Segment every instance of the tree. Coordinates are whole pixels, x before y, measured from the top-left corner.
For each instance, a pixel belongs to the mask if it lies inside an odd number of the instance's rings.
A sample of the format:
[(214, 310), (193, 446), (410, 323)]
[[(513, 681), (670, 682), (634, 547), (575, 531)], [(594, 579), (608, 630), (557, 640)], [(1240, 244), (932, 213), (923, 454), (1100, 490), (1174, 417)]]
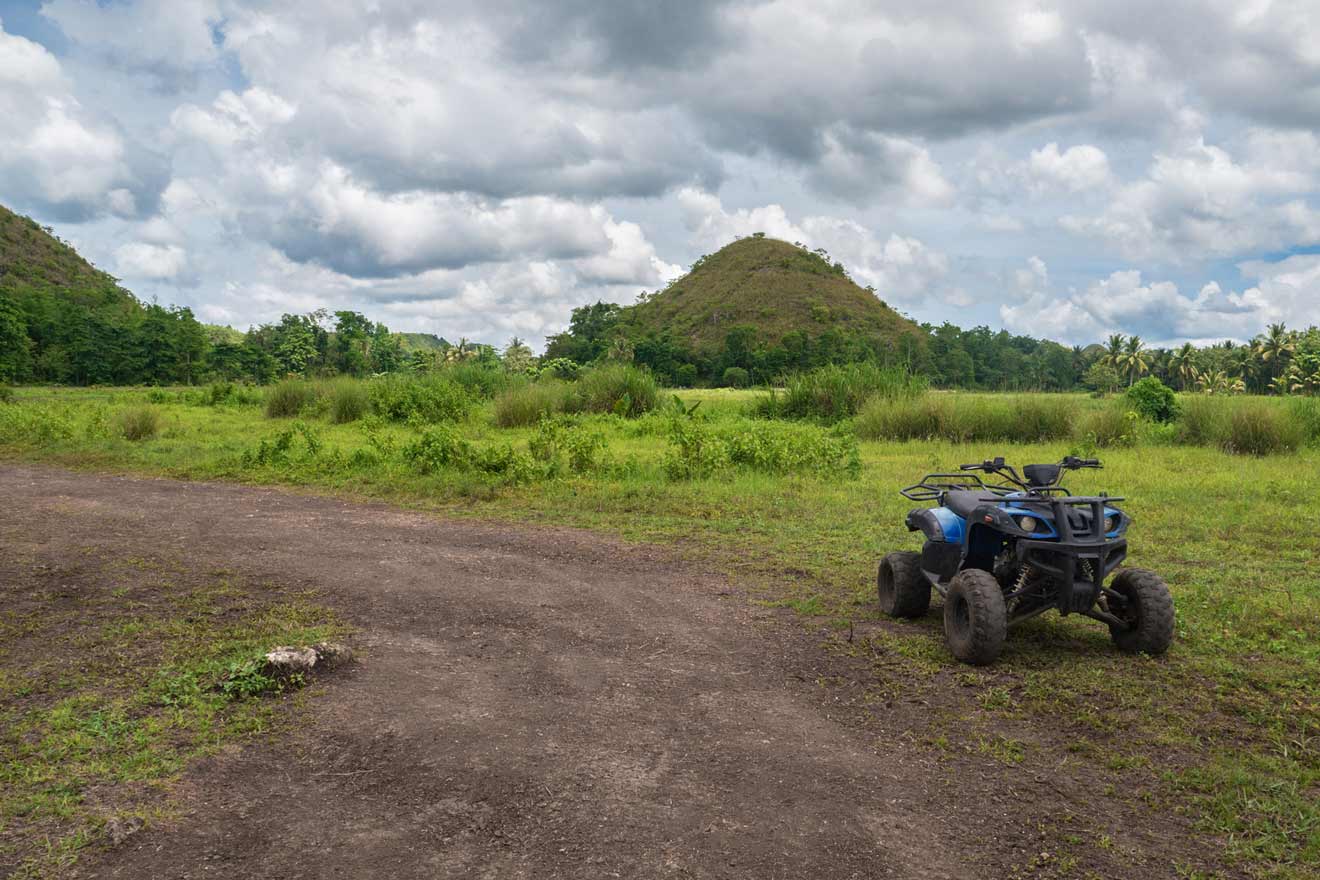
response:
[(1149, 371), (1150, 354), (1139, 336), (1133, 335), (1127, 339), (1119, 356), (1119, 371), (1127, 376), (1129, 385), (1133, 384), (1137, 379)]
[(519, 373), (525, 372), (533, 365), (534, 357), (532, 350), (518, 337), (514, 336), (510, 340), (503, 353), (503, 363), (506, 371)]
[(27, 378), (31, 370), (31, 342), (28, 336), (27, 326), (22, 314), (16, 306), (8, 298), (0, 297), (0, 381), (13, 382)]
[(1172, 377), (1177, 379), (1180, 390), (1185, 390), (1189, 384), (1195, 380), (1196, 372), (1195, 358), (1196, 350), (1191, 342), (1186, 342), (1171, 354), (1169, 360), (1169, 366)]

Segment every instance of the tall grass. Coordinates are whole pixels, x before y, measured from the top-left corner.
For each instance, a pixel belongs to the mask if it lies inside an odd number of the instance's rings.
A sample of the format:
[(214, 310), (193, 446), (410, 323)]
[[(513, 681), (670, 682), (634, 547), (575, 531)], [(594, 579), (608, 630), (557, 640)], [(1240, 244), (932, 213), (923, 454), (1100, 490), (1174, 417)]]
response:
[(1074, 403), (1066, 398), (1029, 395), (989, 398), (926, 394), (918, 397), (888, 398), (877, 396), (868, 400), (854, 422), (856, 433), (864, 439), (939, 439), (954, 442), (1004, 441), (1032, 442), (1055, 440), (1071, 436)]
[(571, 387), (560, 379), (544, 378), (532, 383), (506, 390), (494, 399), (493, 420), (498, 427), (507, 428), (534, 425), (543, 418), (566, 411), (571, 394)]
[(159, 433), (161, 418), (159, 410), (152, 406), (134, 406), (121, 411), (116, 418), (116, 424), (121, 435), (126, 439), (132, 442), (137, 442), (153, 438)]
[(900, 401), (910, 400), (920, 397), (928, 389), (925, 378), (913, 375), (900, 368), (884, 367), (871, 363), (855, 363), (844, 365), (828, 365), (788, 377), (784, 393), (772, 392), (754, 405), (755, 414), (770, 418), (813, 419), (830, 424), (855, 416), (871, 398)]
[(435, 376), (461, 386), (472, 399), (491, 399), (506, 390), (523, 384), (527, 381), (525, 376), (509, 373), (500, 366), (468, 361), (444, 367), (435, 373)]
[(314, 402), (317, 396), (315, 388), (307, 381), (300, 379), (287, 379), (271, 387), (266, 393), (265, 412), (266, 416), (272, 418), (283, 418), (297, 416)]
[(1244, 402), (1234, 407), (1229, 414), (1226, 433), (1219, 443), (1225, 451), (1259, 456), (1263, 455), (1294, 452), (1301, 446), (1305, 439), (1302, 425), (1290, 418), (1287, 410), (1259, 401)]
[(568, 406), (570, 410), (581, 412), (611, 413), (632, 418), (647, 412), (655, 407), (659, 391), (658, 385), (653, 375), (647, 369), (627, 364), (606, 364), (583, 372), (574, 387)]
[(367, 388), (362, 382), (352, 379), (340, 379), (333, 382), (330, 387), (330, 397), (329, 414), (332, 422), (338, 424), (350, 423), (359, 420), (369, 411), (371, 402)]

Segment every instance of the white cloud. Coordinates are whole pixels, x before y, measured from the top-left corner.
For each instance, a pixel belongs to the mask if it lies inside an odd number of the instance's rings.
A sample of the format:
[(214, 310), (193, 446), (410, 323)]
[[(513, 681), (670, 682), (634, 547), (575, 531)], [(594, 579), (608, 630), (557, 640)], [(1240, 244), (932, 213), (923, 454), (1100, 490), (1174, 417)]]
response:
[(181, 246), (170, 244), (164, 245), (147, 242), (134, 242), (121, 246), (116, 252), (116, 263), (118, 272), (126, 279), (131, 280), (137, 278), (158, 280), (179, 279), (187, 269), (187, 254)]
[(1072, 146), (1061, 153), (1057, 143), (1051, 142), (1042, 148), (1031, 152), (1027, 165), (1027, 171), (1033, 183), (1042, 188), (1055, 188), (1070, 192), (1076, 192), (1105, 186), (1111, 180), (1107, 155), (1097, 147), (1087, 144)]
[(0, 23), (0, 176), (7, 180), (6, 193), (21, 202), (48, 207), (54, 214), (78, 216), (110, 211), (131, 215), (139, 208), (132, 191), (140, 184), (131, 166), (126, 143), (114, 126), (89, 114), (76, 99), (57, 59), (41, 46), (22, 37), (6, 33)]

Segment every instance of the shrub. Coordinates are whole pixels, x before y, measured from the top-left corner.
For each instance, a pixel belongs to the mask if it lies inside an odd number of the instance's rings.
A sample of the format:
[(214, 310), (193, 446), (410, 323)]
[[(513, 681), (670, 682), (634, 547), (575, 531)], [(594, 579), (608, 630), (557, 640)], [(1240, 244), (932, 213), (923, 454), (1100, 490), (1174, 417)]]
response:
[(217, 406), (227, 402), (234, 396), (235, 386), (233, 382), (225, 381), (213, 382), (207, 389), (204, 398), (206, 405), (213, 406)]
[(1289, 414), (1282, 409), (1263, 401), (1239, 402), (1232, 410), (1227, 423), (1227, 432), (1220, 444), (1228, 452), (1261, 456), (1274, 453), (1295, 452), (1304, 440), (1303, 427), (1289, 418)]
[(507, 390), (496, 397), (494, 404), (494, 422), (497, 426), (506, 428), (533, 425), (545, 417), (564, 411), (568, 405), (570, 390), (567, 384), (557, 379), (548, 378), (523, 386)]
[(342, 379), (333, 383), (330, 390), (330, 418), (333, 423), (342, 424), (357, 421), (367, 413), (370, 407), (370, 397), (363, 383), (352, 379)]
[(587, 473), (598, 469), (602, 463), (602, 454), (606, 448), (605, 436), (599, 431), (591, 431), (566, 417), (542, 420), (535, 435), (529, 441), (529, 448), (533, 457), (547, 465), (547, 472), (553, 476), (565, 467), (573, 473)]
[(540, 369), (540, 375), (570, 381), (576, 380), (580, 373), (580, 365), (568, 358), (553, 358), (543, 363)]
[(1177, 415), (1178, 405), (1174, 392), (1154, 376), (1147, 376), (1129, 387), (1126, 393), (1128, 404), (1140, 415), (1153, 421), (1162, 423), (1170, 421)]
[(15, 397), (13, 389), (6, 385), (0, 384), (0, 404), (6, 404), (13, 403)]
[(676, 386), (686, 388), (694, 386), (698, 378), (698, 369), (694, 364), (688, 363), (684, 363), (677, 368), (674, 372), (674, 381)]
[(722, 384), (727, 387), (738, 388), (746, 387), (749, 383), (750, 377), (747, 370), (739, 367), (729, 367), (724, 372), (722, 379)]
[(117, 417), (118, 428), (122, 436), (129, 441), (136, 442), (152, 438), (159, 432), (161, 419), (159, 411), (151, 406), (139, 406), (126, 409), (120, 412)]
[(464, 472), (474, 471), (502, 477), (509, 482), (520, 483), (530, 482), (535, 474), (535, 465), (529, 457), (516, 452), (507, 444), (478, 448), (460, 437), (450, 427), (438, 426), (423, 432), (417, 440), (403, 449), (403, 455), (420, 473), (429, 474), (446, 469)]
[(373, 411), (385, 418), (395, 421), (413, 421), (431, 423), (460, 420), (466, 417), (472, 406), (472, 401), (464, 386), (439, 375), (411, 376), (393, 374), (371, 380), (368, 391)]
[(845, 365), (827, 365), (808, 372), (789, 376), (783, 395), (772, 393), (758, 402), (754, 410), (761, 416), (820, 420), (828, 424), (856, 415), (869, 398), (901, 399), (916, 397), (925, 392), (927, 384), (924, 378), (913, 375), (902, 369), (882, 367), (872, 363), (857, 363)]
[(583, 373), (574, 388), (568, 407), (573, 411), (586, 412), (609, 413), (627, 417), (636, 417), (654, 408), (658, 395), (658, 386), (653, 376), (647, 369), (629, 364), (615, 364), (601, 365)]
[(275, 418), (295, 417), (313, 402), (316, 390), (306, 381), (299, 379), (287, 379), (269, 388), (267, 392), (265, 406), (266, 417)]

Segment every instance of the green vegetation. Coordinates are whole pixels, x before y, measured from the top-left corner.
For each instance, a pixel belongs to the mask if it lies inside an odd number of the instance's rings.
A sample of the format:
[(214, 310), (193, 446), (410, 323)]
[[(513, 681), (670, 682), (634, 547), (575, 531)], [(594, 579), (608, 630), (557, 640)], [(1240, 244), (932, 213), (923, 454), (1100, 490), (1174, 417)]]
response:
[(166, 789), (191, 760), (280, 723), (279, 701), (256, 698), (285, 685), (261, 673), (260, 654), (279, 643), (310, 644), (344, 634), (344, 626), (309, 593), (285, 593), (273, 585), (244, 583), (223, 572), (195, 574), (171, 559), (103, 560), (92, 553), (78, 561), (80, 572), (97, 571), (94, 580), (80, 583), (76, 604), (46, 590), (21, 591), (17, 583), (0, 615), (0, 864), (15, 866), (14, 878), (54, 876), (76, 858), (78, 850), (107, 836), (112, 823), (124, 827), (167, 813)]
[[(1290, 877), (1320, 852), (1320, 810), (1311, 794), (1320, 783), (1320, 644), (1315, 637), (1320, 591), (1311, 573), (1320, 554), (1320, 537), (1295, 525), (1310, 520), (1320, 489), (1320, 456), (1311, 401), (1182, 396), (1179, 417), (1166, 425), (1129, 413), (1126, 397), (1100, 401), (1080, 395), (1006, 396), (931, 392), (869, 399), (855, 419), (829, 427), (813, 422), (764, 419), (753, 413), (765, 393), (709, 390), (662, 396), (652, 410), (632, 419), (612, 411), (558, 416), (526, 424), (499, 414), (536, 382), (469, 405), (454, 418), (432, 423), (374, 413), (343, 425), (309, 407), (299, 422), (271, 424), (256, 405), (209, 403), (210, 391), (18, 389), (16, 403), (0, 408), (0, 454), (61, 463), (199, 478), (305, 485), (446, 511), (598, 528), (636, 539), (677, 542), (684, 552), (727, 569), (767, 601), (850, 627), (878, 619), (872, 596), (874, 565), (884, 551), (917, 545), (901, 524), (908, 505), (895, 491), (929, 471), (1002, 453), (1015, 462), (1048, 460), (1110, 441), (1095, 426), (1115, 418), (1127, 446), (1105, 451), (1106, 471), (1075, 477), (1076, 490), (1122, 492), (1134, 517), (1131, 563), (1158, 570), (1169, 579), (1178, 603), (1177, 642), (1167, 659), (1142, 660), (1115, 653), (1104, 631), (1075, 618), (1034, 620), (1014, 636), (992, 682), (1012, 695), (1011, 706), (984, 710), (1036, 717), (1080, 748), (1076, 757), (1110, 773), (1121, 757), (1123, 785), (1141, 787), (1158, 807), (1197, 815), (1200, 828), (1227, 841), (1233, 856), (1262, 876)], [(887, 625), (848, 647), (903, 680), (906, 698), (916, 699), (962, 673), (942, 652), (937, 618)], [(1225, 452), (1268, 452), (1259, 440), (1231, 442), (1235, 423), (1280, 425), (1311, 432), (1293, 453), (1231, 456)], [(154, 395), (164, 426), (155, 439), (129, 443), (112, 428), (116, 414)], [(579, 388), (551, 380), (553, 400), (574, 399)], [(906, 435), (920, 440), (871, 440)]]
[(117, 418), (119, 430), (125, 439), (133, 442), (151, 439), (157, 435), (160, 428), (161, 418), (159, 410), (152, 405), (130, 407), (120, 412)]

